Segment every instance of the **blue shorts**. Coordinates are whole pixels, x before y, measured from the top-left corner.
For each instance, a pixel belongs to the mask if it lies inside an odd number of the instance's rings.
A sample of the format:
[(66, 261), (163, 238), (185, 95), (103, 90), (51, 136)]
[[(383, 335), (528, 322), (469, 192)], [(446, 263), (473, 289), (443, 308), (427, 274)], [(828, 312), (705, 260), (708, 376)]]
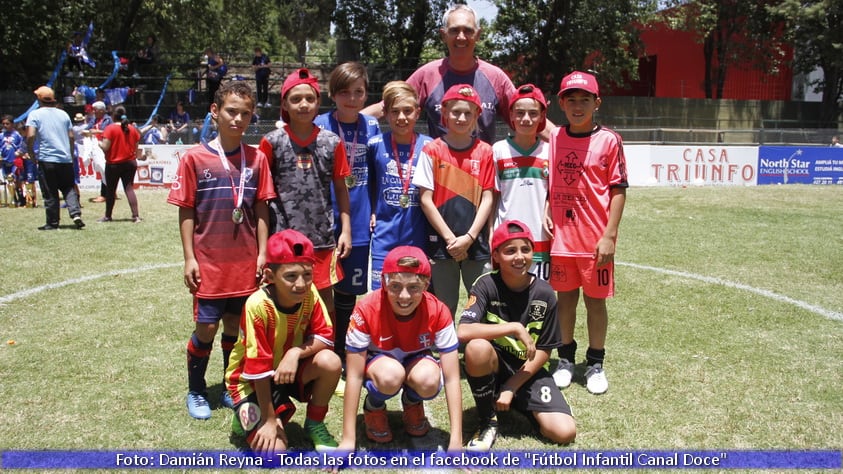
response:
[(39, 180), (37, 179), (38, 173), (37, 163), (33, 160), (24, 160), (24, 167), (23, 176), (26, 183), (35, 183)]
[(371, 290), (374, 291), (380, 289), (382, 284), (382, 270), (385, 258), (386, 257), (381, 258), (372, 256), (371, 261), (371, 273), (370, 280)]
[(361, 295), (366, 294), (368, 290), (369, 250), (368, 246), (361, 246), (357, 247), (353, 247), (349, 256), (339, 261), (344, 274), (344, 278), (334, 285), (334, 289), (344, 293), (355, 295)]
[(209, 324), (213, 324), (219, 322), (222, 318), (224, 314), (235, 314), (242, 315), (248, 295), (247, 296), (235, 297), (216, 299), (194, 298), (194, 321), (198, 323)]

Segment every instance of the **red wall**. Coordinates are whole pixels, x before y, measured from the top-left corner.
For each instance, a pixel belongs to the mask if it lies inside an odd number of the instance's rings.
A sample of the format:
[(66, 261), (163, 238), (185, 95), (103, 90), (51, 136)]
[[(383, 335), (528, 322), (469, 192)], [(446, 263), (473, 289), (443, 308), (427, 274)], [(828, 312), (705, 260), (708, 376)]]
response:
[[(705, 64), (702, 42), (697, 42), (693, 33), (668, 29), (663, 26), (651, 25), (640, 34), (646, 47), (646, 57), (655, 58), (655, 68), (652, 62), (646, 65), (643, 58), (639, 67), (641, 80), (625, 91), (617, 91), (613, 95), (646, 95), (663, 98), (705, 98), (704, 86)], [(729, 66), (722, 99), (753, 100), (790, 100), (792, 89), (792, 70), (788, 67), (782, 67), (779, 74), (773, 75), (752, 69), (747, 61), (747, 66)]]

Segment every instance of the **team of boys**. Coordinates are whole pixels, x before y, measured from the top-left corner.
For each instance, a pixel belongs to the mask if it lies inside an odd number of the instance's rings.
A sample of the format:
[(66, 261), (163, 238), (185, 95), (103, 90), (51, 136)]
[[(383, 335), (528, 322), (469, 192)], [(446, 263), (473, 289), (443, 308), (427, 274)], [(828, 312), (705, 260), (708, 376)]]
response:
[[(184, 282), (194, 296), (195, 330), (188, 344), (189, 412), (195, 418), (211, 417), (204, 376), (215, 335), (221, 320), (226, 389), (221, 402), (235, 410), (232, 430), (245, 436), (252, 450), (272, 452), (288, 448), (284, 425), (297, 409), (291, 398), (307, 403), (304, 427), (317, 450), (355, 449), (356, 424), (362, 386), (368, 391), (363, 404), (366, 437), (381, 444), (392, 440), (384, 402), (401, 391), (405, 431), (412, 436), (424, 436), (430, 427), (422, 405), (445, 388), (450, 422), (449, 450), (463, 449), (458, 346), (464, 345), (464, 369), (482, 423), (464, 449), (490, 450), (497, 434), (496, 411), (522, 410), (545, 438), (557, 443), (571, 443), (577, 431), (571, 410), (558, 387), (568, 386), (574, 371), (576, 308), (582, 286), (589, 322), (586, 385), (591, 393), (604, 393), (609, 386), (602, 368), (606, 322), (605, 299), (613, 295), (613, 254), (627, 185), (621, 138), (591, 120), (600, 100), (595, 77), (578, 71), (563, 78), (558, 99), (570, 125), (556, 129), (547, 143), (537, 137), (547, 121), (545, 96), (531, 84), (517, 88), (508, 101), (513, 136), (490, 146), (474, 136), (481, 103), (472, 85), (460, 84), (447, 89), (441, 103), (445, 134), (434, 140), (413, 131), (420, 109), (416, 91), (402, 80), (385, 85), (383, 109), (391, 131), (377, 136), (377, 119), (361, 114), (366, 94), (365, 67), (347, 62), (332, 72), (328, 91), (337, 108), (317, 118), (320, 90), (317, 80), (305, 68), (292, 73), (281, 86), (283, 128), (268, 133), (258, 149), (240, 144), (256, 102), (250, 88), (242, 82), (229, 82), (219, 89), (210, 110), (220, 133), (214, 141), (194, 147), (184, 155), (167, 201), (177, 206), (185, 261)], [(343, 433), (339, 444), (323, 424), (330, 401), (345, 369)], [(458, 286), (460, 270), (470, 296), (455, 328), (452, 308), (438, 298), (439, 287)], [(490, 246), (486, 228), (492, 208), (492, 189), (498, 191)], [(482, 276), (466, 281), (465, 262), (479, 263)], [(552, 348), (559, 348), (560, 362), (552, 376), (547, 368)], [(371, 250), (372, 291), (364, 295)], [(352, 308), (343, 322), (340, 304)], [(440, 277), (437, 267), (457, 274)]]
[[(518, 410), (550, 441), (564, 444), (573, 441), (577, 427), (561, 391), (573, 378), (576, 347), (573, 335), (581, 287), (587, 313), (586, 389), (596, 395), (609, 389), (603, 366), (607, 320), (605, 300), (614, 294), (613, 256), (627, 188), (625, 162), (620, 137), (592, 121), (601, 101), (595, 77), (578, 71), (563, 78), (558, 97), (569, 124), (564, 127), (547, 126), (545, 95), (532, 84), (514, 88), (502, 72), (462, 50), (478, 33), (473, 12), (456, 9), (445, 17), (443, 33), (451, 55), (422, 67), (407, 80), (386, 84), (382, 104), (364, 109), (368, 84), (365, 67), (356, 63), (341, 64), (330, 75), (327, 92), (337, 107), (319, 117), (320, 85), (306, 68), (288, 75), (281, 88), (282, 127), (266, 135), (257, 149), (240, 143), (256, 104), (251, 88), (239, 81), (223, 85), (210, 108), (219, 132), (217, 139), (190, 149), (182, 158), (167, 201), (179, 207), (179, 224), (184, 253), (184, 282), (194, 296), (195, 331), (187, 345), (189, 414), (195, 418), (211, 417), (204, 377), (215, 336), (221, 324), (225, 388), (220, 403), (235, 410), (232, 426), (255, 451), (272, 452), (288, 448), (284, 426), (296, 409), (291, 397), (307, 404), (304, 427), (317, 450), (355, 450), (357, 414), (362, 387), (367, 388), (363, 407), (366, 437), (379, 444), (392, 441), (385, 401), (401, 392), (404, 428), (410, 436), (423, 436), (431, 429), (422, 404), (445, 388), (450, 424), (449, 450), (489, 450), (497, 437), (497, 411)], [(463, 447), (459, 355), (461, 345), (466, 378), (476, 404), (480, 427)], [(333, 394), (344, 396), (342, 437), (339, 444), (323, 424)], [(494, 143), (494, 110), (506, 117), (515, 135)], [(445, 82), (464, 58), (471, 80)], [(414, 131), (422, 107), (428, 115), (431, 138)], [(460, 279), (470, 296), (455, 328)], [(560, 361), (551, 376), (548, 360), (555, 347)], [(391, 131), (380, 134), (379, 117), (386, 116)]]

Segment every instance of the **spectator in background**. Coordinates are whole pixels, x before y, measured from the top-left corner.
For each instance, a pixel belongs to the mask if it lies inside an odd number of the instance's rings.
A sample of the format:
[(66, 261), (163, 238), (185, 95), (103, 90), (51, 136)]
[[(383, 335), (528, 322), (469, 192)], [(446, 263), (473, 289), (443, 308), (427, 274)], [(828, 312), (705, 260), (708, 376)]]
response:
[[(39, 230), (58, 230), (60, 215), (59, 193), (63, 194), (70, 215), (77, 229), (86, 227), (81, 217), (81, 207), (78, 193), (74, 185), (73, 161), (75, 157), (73, 146), (72, 121), (66, 112), (57, 108), (53, 90), (46, 86), (41, 86), (35, 91), (40, 107), (29, 114), (27, 120), (27, 149), (30, 150), (26, 158), (30, 160), (38, 160), (39, 180), (45, 208), (46, 222)], [(31, 151), (37, 148), (37, 156)]]
[(190, 114), (184, 110), (184, 102), (180, 101), (176, 105), (176, 109), (170, 113), (169, 118), (168, 129), (169, 131), (168, 140), (170, 144), (190, 143), (189, 137), (190, 133)]
[(270, 58), (263, 52), (260, 47), (255, 47), (252, 65), (255, 75), (257, 98), (258, 102), (255, 106), (260, 107), (271, 107), (268, 100), (269, 80), (271, 71), (270, 66)]
[(221, 56), (212, 49), (211, 47), (206, 48), (204, 53), (207, 58), (206, 71), (206, 79), (207, 95), (209, 104), (214, 102), (215, 94), (219, 87), (227, 71), (227, 66)]
[(157, 60), (158, 56), (157, 38), (153, 33), (147, 36), (145, 45), (141, 49), (137, 51), (136, 55), (131, 64), (132, 71), (132, 75), (135, 79), (140, 77), (140, 68), (141, 66), (153, 64)]
[(149, 124), (139, 129), (142, 137), (141, 142), (147, 145), (167, 144), (167, 127), (161, 125), (162, 118), (156, 114), (152, 118)]
[[(99, 143), (102, 139), (102, 134), (106, 127), (112, 123), (112, 119), (107, 113), (107, 107), (104, 101), (98, 100), (92, 104), (94, 118), (88, 124), (88, 129), (82, 133), (86, 136), (95, 137)], [(104, 175), (101, 171), (101, 183), (99, 196), (91, 199), (91, 202), (98, 203), (106, 202), (106, 180)], [(98, 94), (101, 89), (99, 89)]]
[(113, 123), (105, 129), (100, 145), (106, 155), (106, 165), (105, 170), (107, 187), (105, 215), (97, 222), (112, 222), (112, 213), (115, 203), (118, 181), (122, 182), (124, 192), (131, 209), (133, 222), (138, 223), (142, 221), (139, 215), (137, 198), (133, 188), (137, 165), (138, 144), (141, 137), (139, 132), (135, 126), (131, 125), (122, 106), (114, 108)]
[(843, 147), (843, 143), (842, 145), (839, 141), (839, 137), (837, 136), (833, 136), (831, 140), (831, 145), (829, 146), (839, 148)]

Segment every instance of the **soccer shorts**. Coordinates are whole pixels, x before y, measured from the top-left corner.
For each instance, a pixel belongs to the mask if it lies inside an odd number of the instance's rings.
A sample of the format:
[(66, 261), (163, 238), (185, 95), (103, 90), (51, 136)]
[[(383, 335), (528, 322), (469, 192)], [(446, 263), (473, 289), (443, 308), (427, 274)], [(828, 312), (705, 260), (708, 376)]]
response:
[[(542, 412), (562, 413), (572, 415), (571, 409), (563, 393), (557, 388), (551, 375), (545, 368), (541, 368), (538, 372), (519, 388), (513, 399), (512, 407), (523, 413)], [(499, 393), (500, 386), (520, 369), (524, 362), (513, 355), (493, 345), (498, 356), (497, 393)]]
[(314, 274), (314, 278), (313, 283), (319, 291), (333, 286), (343, 279), (343, 273), (342, 268), (338, 263), (338, 257), (334, 248), (329, 249), (315, 251), (315, 255), (316, 261), (313, 268)]
[(341, 292), (354, 295), (361, 295), (366, 294), (368, 290), (369, 250), (368, 246), (360, 246), (358, 247), (353, 247), (348, 257), (340, 260), (340, 264), (344, 278), (334, 285), (335, 289)]
[(614, 262), (598, 267), (595, 259), (591, 257), (577, 257), (551, 256), (551, 270), (550, 283), (553, 289), (558, 292), (566, 292), (575, 290), (581, 287), (585, 295), (597, 299), (605, 299), (614, 296)]
[(211, 324), (219, 322), (222, 318), (224, 314), (233, 314), (242, 315), (245, 304), (249, 296), (242, 296), (240, 297), (235, 297), (215, 299), (198, 298), (194, 297), (194, 321), (198, 323)]

